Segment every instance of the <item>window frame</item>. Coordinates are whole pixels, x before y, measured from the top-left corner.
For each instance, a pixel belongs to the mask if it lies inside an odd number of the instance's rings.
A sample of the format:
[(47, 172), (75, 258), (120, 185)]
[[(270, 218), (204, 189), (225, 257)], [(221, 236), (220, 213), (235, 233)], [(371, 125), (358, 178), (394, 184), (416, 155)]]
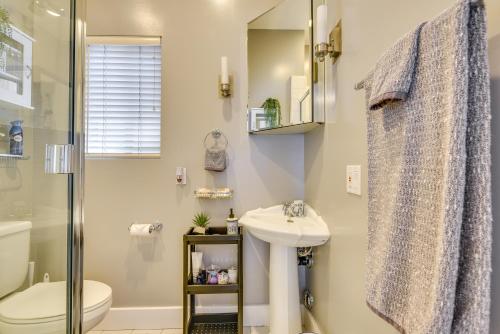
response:
[[(163, 51), (162, 36), (136, 36), (114, 35), (87, 35), (85, 41), (85, 63), (84, 84), (84, 110), (85, 132), (84, 148), (85, 159), (90, 160), (109, 160), (132, 159), (144, 159), (148, 160), (153, 159), (160, 159), (162, 156), (162, 143), (164, 127), (163, 124), (164, 119), (163, 114), (163, 56)], [(87, 102), (88, 86), (87, 63), (89, 55), (88, 52), (88, 47), (93, 44), (138, 45), (160, 45), (160, 132), (160, 142), (159, 153), (87, 153), (87, 147), (88, 134), (87, 131)]]

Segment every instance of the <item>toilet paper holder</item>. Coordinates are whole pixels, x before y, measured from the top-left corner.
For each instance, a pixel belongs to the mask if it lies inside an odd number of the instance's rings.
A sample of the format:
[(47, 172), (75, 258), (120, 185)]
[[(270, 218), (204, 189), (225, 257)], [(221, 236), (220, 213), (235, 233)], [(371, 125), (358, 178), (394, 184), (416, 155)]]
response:
[[(163, 228), (163, 224), (158, 222), (156, 223), (150, 224), (149, 228), (149, 232), (150, 234), (154, 232), (160, 232)], [(128, 230), (130, 231), (132, 226), (137, 223), (133, 223), (129, 225)]]

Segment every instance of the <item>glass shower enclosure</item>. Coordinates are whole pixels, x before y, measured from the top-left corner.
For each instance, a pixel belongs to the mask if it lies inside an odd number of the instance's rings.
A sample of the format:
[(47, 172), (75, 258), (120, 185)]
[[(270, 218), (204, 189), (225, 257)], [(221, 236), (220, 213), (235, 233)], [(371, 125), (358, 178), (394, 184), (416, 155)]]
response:
[[(82, 149), (82, 91), (84, 19), (80, 14), (84, 12), (84, 0), (0, 0), (0, 334), (21, 333), (46, 334), (43, 318), (58, 319), (49, 333), (82, 333), (82, 217), (82, 172), (83, 168)], [(24, 296), (23, 303), (11, 303), (15, 295)], [(41, 293), (49, 286), (53, 287), (50, 293)]]

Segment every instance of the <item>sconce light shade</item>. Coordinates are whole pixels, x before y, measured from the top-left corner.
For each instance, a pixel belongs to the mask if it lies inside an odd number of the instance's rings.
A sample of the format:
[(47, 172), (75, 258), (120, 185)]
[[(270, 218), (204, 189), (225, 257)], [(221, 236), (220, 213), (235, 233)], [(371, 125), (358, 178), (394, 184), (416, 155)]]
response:
[(328, 33), (328, 6), (323, 4), (317, 7), (316, 22), (315, 55), (319, 62), (323, 62), (328, 55), (334, 63), (342, 53), (341, 38), (341, 25), (340, 20), (330, 33)]
[(222, 56), (224, 57), (221, 57), (221, 83), (223, 84), (227, 84), (229, 83), (228, 64), (228, 59), (226, 56)]
[(228, 66), (228, 59), (226, 56), (222, 56), (224, 57), (221, 57), (221, 72), (220, 77), (219, 88), (220, 96), (224, 97), (228, 97), (231, 96), (231, 79), (229, 75)]
[(327, 5), (322, 5), (318, 6), (316, 18), (317, 18), (317, 25), (316, 44), (328, 43), (327, 20), (327, 14), (328, 10)]

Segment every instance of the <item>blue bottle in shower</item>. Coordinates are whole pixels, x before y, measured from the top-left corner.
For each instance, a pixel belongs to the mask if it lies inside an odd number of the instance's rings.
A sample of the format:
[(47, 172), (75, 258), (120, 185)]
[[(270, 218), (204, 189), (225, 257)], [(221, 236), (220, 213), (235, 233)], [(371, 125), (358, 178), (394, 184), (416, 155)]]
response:
[(11, 121), (11, 127), (9, 132), (10, 144), (10, 154), (22, 156), (23, 154), (23, 137), (22, 120), (14, 120), (16, 121)]

